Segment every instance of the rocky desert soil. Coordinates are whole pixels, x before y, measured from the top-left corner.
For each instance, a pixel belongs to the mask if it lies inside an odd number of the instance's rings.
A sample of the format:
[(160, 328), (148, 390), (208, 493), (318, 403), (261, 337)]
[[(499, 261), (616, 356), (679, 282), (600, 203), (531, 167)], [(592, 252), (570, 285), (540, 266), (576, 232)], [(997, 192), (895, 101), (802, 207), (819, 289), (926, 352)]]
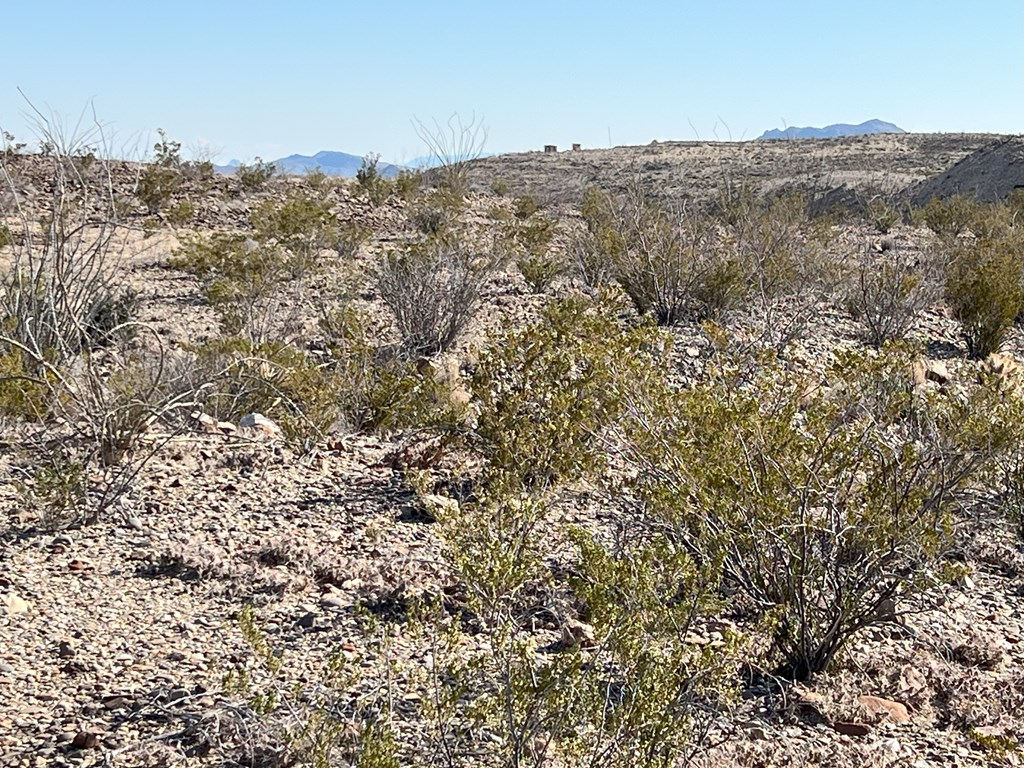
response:
[[(156, 425), (147, 439), (157, 450), (115, 508), (90, 524), (54, 530), (44, 526), (20, 489), (26, 476), (20, 446), (33, 426), (5, 423), (0, 452), (0, 760), (3, 766), (196, 766), (275, 765), (274, 730), (225, 680), (245, 669), (258, 681), (267, 677), (239, 625), (248, 606), (273, 648), (283, 651), (292, 680), (314, 686), (332, 653), (375, 675), (383, 650), (366, 632), (362, 611), (397, 624), (387, 653), (413, 664), (426, 653), (415, 634), (402, 632), (399, 617), (412, 596), (455, 589), (431, 517), (421, 510), (400, 462), (417, 438), (405, 433), (365, 434), (338, 430), (309, 451), (256, 428), (210, 427), (197, 419), (190, 429), (169, 434)], [(964, 766), (1021, 764), (1016, 744), (1024, 737), (1024, 546), (1000, 515), (976, 511), (960, 520), (953, 559), (965, 575), (896, 606), (892, 621), (860, 634), (831, 670), (801, 685), (780, 688), (750, 683), (733, 706), (717, 715), (694, 763), (709, 766)], [(623, 190), (635, 176), (667, 198), (708, 196), (723, 178), (751, 181), (763, 191), (803, 184), (825, 191), (841, 186), (896, 192), (944, 171), (995, 137), (900, 135), (822, 141), (725, 143), (667, 142), (649, 146), (487, 158), (473, 165), (472, 215), (486, 224), (488, 210), (512, 204), (491, 190), (506, 184), (510, 194), (534, 193), (565, 227), (579, 226), (574, 204), (587, 183)], [(217, 336), (217, 325), (193, 277), (168, 266), (168, 256), (189, 232), (249, 231), (249, 213), (261, 202), (307, 186), (302, 179), (276, 179), (266, 191), (243, 193), (234, 179), (220, 178), (189, 192), (197, 211), (186, 225), (149, 221), (140, 205), (125, 250), (123, 280), (141, 294), (141, 315), (170, 349)], [(520, 325), (544, 302), (510, 269), (489, 283), (477, 319), (450, 356), (464, 372), (490, 329)], [(406, 204), (396, 197), (374, 206), (349, 184), (310, 193), (327, 197), (339, 221), (363, 224), (374, 233), (355, 258), (367, 270), (384, 249), (407, 236)], [(930, 383), (973, 381), (978, 371), (947, 308), (938, 304), (921, 315), (910, 335), (927, 349)], [(836, 350), (861, 345), (860, 333), (836, 302), (824, 302), (788, 357), (818, 367)], [(902, 223), (884, 238), (861, 221), (834, 224), (829, 247), (852, 257), (874, 248), (927, 249), (932, 233)], [(33, 158), (14, 159), (19, 195), (44, 212), (48, 191)], [(312, 301), (331, 290), (326, 279), (289, 298), (280, 312), (297, 314), (310, 343), (316, 341)], [(709, 353), (701, 328), (685, 325), (672, 331), (693, 366)], [(419, 696), (415, 683), (400, 676), (394, 682), (397, 708), (413, 712)], [(387, 329), (388, 317), (368, 280), (359, 298)], [(1015, 328), (1005, 350), (1024, 357), (1024, 334)], [(133, 169), (119, 168), (118, 182), (131, 189)], [(585, 519), (586, 505), (576, 500), (565, 513)], [(564, 279), (550, 289), (557, 294), (572, 290)]]

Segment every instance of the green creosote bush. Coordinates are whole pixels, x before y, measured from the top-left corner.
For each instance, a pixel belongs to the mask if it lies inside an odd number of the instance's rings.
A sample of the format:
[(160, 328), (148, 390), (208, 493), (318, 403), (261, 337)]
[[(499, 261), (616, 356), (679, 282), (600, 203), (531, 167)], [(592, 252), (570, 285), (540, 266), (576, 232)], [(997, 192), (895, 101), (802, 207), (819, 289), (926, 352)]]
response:
[(341, 237), (336, 217), (332, 214), (328, 203), (300, 192), (291, 192), (281, 201), (265, 201), (256, 206), (250, 217), (255, 239), (261, 243), (278, 245), (287, 249), (290, 255), (288, 268), (294, 279), (313, 271), (319, 262), (320, 251), (338, 248)]
[(636, 189), (618, 211), (614, 227), (622, 248), (613, 248), (613, 272), (615, 279), (630, 298), (639, 313), (651, 313), (660, 325), (673, 325), (689, 320), (714, 319), (737, 304), (744, 294), (744, 275), (728, 242), (721, 240), (718, 227), (713, 220), (693, 209), (669, 211), (643, 198)]
[(423, 176), (421, 172), (415, 170), (401, 169), (393, 180), (394, 190), (401, 199), (407, 202), (412, 202), (422, 193), (423, 185)]
[(297, 269), (299, 263), (280, 246), (248, 240), (242, 235), (217, 233), (207, 237), (186, 236), (169, 261), (169, 265), (194, 275), (201, 281), (205, 300), (215, 310), (223, 332), (230, 337), (244, 334), (254, 341), (264, 340), (271, 324), (275, 298)]
[(490, 183), (489, 186), (492, 193), (499, 197), (505, 197), (510, 191), (510, 186), (507, 180), (499, 178), (493, 178)]
[(526, 221), (541, 210), (541, 205), (533, 195), (522, 195), (513, 199), (513, 212), (515, 217), (522, 221)]
[(365, 317), (352, 310), (343, 308), (324, 317), (321, 324), (328, 332), (328, 354), (316, 356), (282, 343), (254, 343), (238, 338), (219, 339), (192, 350), (201, 379), (214, 385), (205, 397), (204, 407), (210, 415), (222, 420), (236, 420), (246, 413), (259, 412), (275, 421), (294, 445), (307, 449), (322, 441), (333, 430), (389, 432), (395, 430), (455, 423), (461, 418), (461, 406), (452, 400), (450, 385), (419, 371), (414, 363), (395, 358), (371, 342)]
[(253, 192), (262, 190), (276, 173), (276, 169), (273, 163), (267, 163), (257, 156), (252, 164), (240, 164), (235, 171), (243, 191)]
[(920, 313), (938, 299), (941, 293), (932, 254), (914, 258), (898, 251), (889, 251), (876, 256), (868, 252), (862, 255), (844, 289), (843, 303), (850, 316), (862, 326), (868, 343), (878, 349), (886, 343), (903, 339)]
[[(350, 659), (341, 651), (331, 654), (312, 686), (300, 670), (291, 668), (288, 655), (272, 646), (267, 634), (257, 621), (252, 606), (247, 606), (238, 614), (238, 627), (256, 663), (255, 675), (244, 667), (231, 668), (224, 676), (223, 688), (260, 719), (261, 734), (250, 734), (250, 741), (257, 735), (285, 765), (304, 765), (321, 768), (342, 764), (365, 768), (397, 768), (401, 766), (391, 725), (391, 686), (379, 684), (379, 680), (390, 681), (395, 674), (390, 656), (388, 630), (370, 626), (362, 626), (362, 635), (373, 641), (370, 652)], [(248, 756), (251, 765), (266, 756), (253, 749), (254, 754)], [(366, 616), (359, 618), (360, 625), (373, 624)]]
[(446, 380), (431, 375), (429, 369), (380, 346), (365, 314), (345, 304), (322, 314), (320, 326), (326, 337), (330, 353), (330, 363), (335, 373), (344, 383), (339, 402), (343, 420), (350, 429), (361, 430), (389, 431), (454, 424), (462, 421), (464, 405), (453, 396), (462, 382)]
[(569, 482), (596, 473), (605, 462), (600, 435), (619, 416), (623, 387), (636, 387), (651, 375), (655, 350), (665, 350), (669, 341), (647, 326), (623, 329), (615, 314), (621, 308), (609, 299), (597, 302), (579, 297), (554, 302), (543, 309), (540, 317), (523, 329), (513, 329), (493, 338), (480, 357), (472, 379), (473, 405), (478, 415), (473, 439), (487, 462), (485, 485), (511, 483), (513, 487), (544, 488), (559, 482)]
[(307, 168), (304, 177), (304, 181), (309, 188), (316, 192), (322, 192), (326, 191), (329, 185), (329, 176), (319, 167), (311, 169)]
[(1020, 238), (1007, 235), (1000, 238), (960, 242), (953, 245), (946, 270), (945, 281), (946, 299), (961, 327), (970, 355), (975, 358), (981, 358), (998, 351), (1015, 318), (1020, 314), (1024, 300), (1024, 259), (1021, 254)]
[(165, 211), (165, 215), (169, 223), (173, 226), (183, 226), (189, 223), (194, 219), (196, 211), (194, 204), (188, 200), (182, 200), (177, 203), (169, 207)]
[(539, 215), (526, 220), (514, 219), (509, 222), (509, 230), (506, 236), (506, 245), (512, 252), (516, 264), (533, 293), (543, 293), (555, 279), (565, 272), (567, 268), (564, 257), (552, 249), (551, 245), (557, 230), (557, 223)]
[(312, 359), (301, 350), (279, 343), (254, 343), (246, 339), (234, 337), (211, 341), (190, 350), (195, 357), (195, 368), (204, 381), (213, 385), (204, 397), (204, 411), (221, 420), (236, 420), (247, 413), (258, 412), (270, 418), (280, 426), (286, 438), (302, 447), (309, 447), (321, 440), (338, 418), (340, 394), (344, 382), (333, 374), (329, 367)]
[(380, 174), (378, 167), (380, 154), (371, 154), (364, 157), (361, 165), (356, 174), (356, 188), (358, 192), (366, 197), (373, 205), (378, 206), (386, 202), (395, 188), (391, 181)]
[[(480, 628), (477, 641), (439, 613), (435, 619), (432, 674), (426, 716), (433, 729), (434, 762), (462, 766), (459, 756), (477, 753), (486, 742), (486, 765), (562, 765), (671, 766), (691, 755), (715, 709), (731, 700), (738, 638), (730, 634), (713, 648), (694, 643), (688, 634), (714, 605), (714, 580), (701, 570), (687, 551), (664, 540), (617, 538), (615, 547), (585, 531), (557, 528), (551, 505), (557, 484), (601, 476), (606, 435), (621, 415), (625, 389), (637, 393), (658, 379), (657, 351), (668, 343), (653, 327), (622, 328), (616, 304), (575, 298), (551, 304), (531, 326), (496, 337), (481, 358), (473, 382), (478, 423), (470, 443), (487, 461), (479, 491), (469, 502), (438, 510), (446, 557), (466, 592), (466, 608)], [(576, 555), (570, 587), (594, 631), (591, 640), (563, 641), (541, 654), (542, 640), (530, 628), (539, 596), (559, 589), (548, 561), (555, 541), (561, 541)]]
[(385, 253), (378, 266), (377, 287), (383, 301), (393, 315), (404, 353), (409, 358), (435, 354), (448, 348), (475, 313), (484, 287), (501, 263), (492, 243), (473, 243), (468, 233), (443, 229), (439, 234)]
[(837, 359), (823, 386), (802, 379), (769, 362), (751, 375), (744, 367), (725, 366), (693, 389), (632, 399), (625, 440), (636, 473), (630, 489), (641, 503), (646, 524), (703, 563), (718, 563), (723, 592), (740, 596), (762, 621), (773, 640), (774, 672), (787, 678), (804, 679), (827, 668), (836, 655), (861, 629), (889, 619), (885, 604), (926, 585), (950, 539), (952, 518), (961, 493), (992, 469), (993, 460), (1017, 441), (1020, 406), (987, 387), (973, 387), (962, 397), (950, 392), (918, 393), (910, 386), (908, 368), (916, 354), (899, 346), (875, 355), (851, 353)]
[(902, 221), (903, 215), (892, 199), (884, 195), (874, 195), (866, 202), (865, 209), (868, 222), (882, 235), (888, 234), (894, 226)]
[(411, 204), (407, 214), (409, 221), (418, 232), (428, 237), (440, 235), (455, 228), (462, 214), (464, 207), (464, 200), (439, 190), (432, 190), (421, 195)]
[(154, 153), (153, 162), (146, 165), (139, 177), (136, 195), (146, 207), (149, 214), (156, 214), (167, 206), (178, 192), (182, 184), (180, 149), (180, 142), (169, 141), (163, 129), (158, 130), (159, 139), (154, 145)]
[(625, 247), (624, 241), (615, 226), (614, 202), (609, 194), (594, 186), (588, 186), (583, 193), (580, 205), (581, 214), (585, 224), (585, 229), (576, 233), (570, 240), (567, 249), (567, 256), (572, 273), (591, 291), (600, 291), (613, 281), (614, 265)]
[(927, 227), (940, 236), (956, 236), (974, 227), (982, 212), (982, 204), (965, 196), (958, 195), (942, 199), (935, 196), (923, 206), (912, 210), (911, 219), (916, 225)]

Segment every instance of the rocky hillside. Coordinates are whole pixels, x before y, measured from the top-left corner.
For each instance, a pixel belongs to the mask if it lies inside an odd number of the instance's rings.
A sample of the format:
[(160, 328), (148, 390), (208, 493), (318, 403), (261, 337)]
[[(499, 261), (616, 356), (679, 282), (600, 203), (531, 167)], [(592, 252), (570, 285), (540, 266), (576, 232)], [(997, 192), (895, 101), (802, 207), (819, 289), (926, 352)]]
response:
[[(887, 135), (802, 143), (682, 144), (484, 158), (471, 166), (468, 192), (294, 177), (250, 180), (80, 158), (3, 157), (10, 188), (0, 196), (0, 262), (8, 275), (44, 242), (101, 271), (56, 269), (64, 281), (6, 280), (0, 346), (0, 764), (7, 766), (727, 765), (938, 766), (1020, 765), (1024, 735), (1024, 547), (1019, 482), (1024, 353), (1015, 223), (1003, 208), (970, 209), (995, 235), (984, 243), (937, 208), (909, 224), (882, 216), (813, 222), (785, 199), (693, 215), (617, 197), (636, 178), (668, 199), (711, 194), (723, 180), (748, 181), (764, 192), (802, 183), (897, 189), (948, 169), (991, 137)], [(37, 356), (38, 324), (16, 322), (28, 306), (54, 307), (53, 285), (87, 285), (106, 299)], [(1013, 302), (994, 349), (984, 349), (944, 287), (957, 280)], [(456, 306), (466, 321), (426, 333), (413, 320)], [(971, 264), (993, 264), (1005, 271), (973, 283)], [(578, 206), (581, 189), (593, 183), (610, 191)], [(905, 336), (908, 345), (876, 350), (877, 336)]]

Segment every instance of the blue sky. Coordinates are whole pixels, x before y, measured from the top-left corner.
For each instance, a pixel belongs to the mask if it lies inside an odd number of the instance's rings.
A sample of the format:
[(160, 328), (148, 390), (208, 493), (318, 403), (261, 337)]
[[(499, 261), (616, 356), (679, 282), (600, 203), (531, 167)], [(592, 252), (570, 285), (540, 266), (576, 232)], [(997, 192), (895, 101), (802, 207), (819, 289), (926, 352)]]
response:
[(0, 53), (0, 126), (20, 137), (31, 135), (19, 86), (38, 107), (74, 121), (89, 102), (120, 145), (150, 145), (159, 126), (186, 147), (207, 146), (219, 151), (219, 162), (334, 149), (361, 155), (372, 151), (399, 163), (424, 153), (410, 119), (444, 119), (453, 112), (484, 119), (489, 129), (488, 152), (539, 149), (543, 144), (603, 146), (664, 140), (754, 138), (767, 128), (885, 119), (912, 131), (1024, 133), (1024, 0), (897, 0), (748, 2), (738, 0), (485, 2), (388, 0), (344, 1), (175, 0), (171, 3), (26, 1), (7, 4), (3, 12), (4, 38)]

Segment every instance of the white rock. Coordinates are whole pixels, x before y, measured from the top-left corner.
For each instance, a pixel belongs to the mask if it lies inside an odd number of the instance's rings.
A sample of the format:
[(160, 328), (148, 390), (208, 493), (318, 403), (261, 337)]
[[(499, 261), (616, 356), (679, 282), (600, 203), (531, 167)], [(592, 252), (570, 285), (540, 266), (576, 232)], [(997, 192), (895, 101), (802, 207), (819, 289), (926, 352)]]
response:
[(0, 603), (0, 614), (7, 615), (14, 615), (28, 613), (30, 609), (30, 603), (13, 593), (8, 593)]
[(277, 436), (281, 434), (282, 430), (275, 422), (259, 413), (255, 412), (247, 414), (240, 419), (238, 423), (238, 428), (263, 433), (270, 436)]

